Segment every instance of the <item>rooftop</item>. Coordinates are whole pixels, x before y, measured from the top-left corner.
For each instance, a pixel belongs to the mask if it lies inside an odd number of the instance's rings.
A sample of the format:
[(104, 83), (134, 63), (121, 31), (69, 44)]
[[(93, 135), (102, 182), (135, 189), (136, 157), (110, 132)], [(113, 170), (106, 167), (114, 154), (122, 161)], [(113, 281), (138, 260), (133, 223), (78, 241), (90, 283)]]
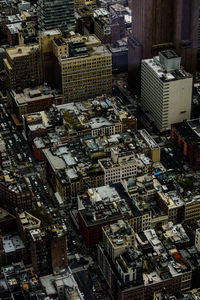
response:
[(6, 220), (11, 219), (15, 219), (15, 216), (11, 214), (2, 208), (0, 208), (0, 222)]
[(175, 70), (174, 70), (167, 72), (166, 68), (163, 67), (160, 61), (160, 60), (159, 56), (157, 56), (152, 59), (146, 59), (142, 61), (142, 62), (147, 64), (155, 73), (162, 81), (166, 82), (174, 80), (178, 80), (188, 78), (192, 78), (192, 75), (188, 73), (183, 69), (182, 68)]
[(70, 268), (69, 268), (58, 274), (52, 274), (42, 277), (40, 277), (40, 281), (42, 285), (46, 292), (47, 296), (57, 295), (57, 289), (58, 291), (61, 287), (65, 287), (65, 288), (71, 296), (74, 299), (79, 300), (83, 300), (84, 298), (82, 297), (77, 284), (71, 271)]
[(20, 250), (25, 249), (24, 245), (19, 235), (17, 234), (7, 234), (2, 237), (3, 245), (4, 250), (6, 254), (7, 254)]
[(125, 191), (121, 183), (116, 184), (104, 186), (92, 189), (88, 189), (87, 193), (83, 194), (78, 197), (79, 201), (79, 210), (88, 226), (96, 224), (102, 224), (108, 221), (115, 221), (120, 219), (123, 217), (130, 218), (134, 216), (140, 216), (140, 213), (136, 206), (132, 205), (132, 200)]
[(132, 228), (129, 224), (125, 222), (121, 219), (122, 220), (119, 220), (115, 223), (108, 225), (103, 228), (104, 231), (107, 235), (114, 248), (114, 249), (121, 248), (129, 247), (132, 245), (134, 245), (134, 236), (135, 234)]
[(52, 89), (51, 88), (47, 86), (42, 85), (35, 88), (25, 88), (22, 93), (18, 93), (13, 90), (11, 92), (18, 106), (22, 105), (26, 105), (29, 101), (30, 102), (52, 98), (54, 97), (54, 93)]
[(41, 222), (41, 221), (29, 213), (25, 211), (20, 214), (19, 215), (20, 220), (22, 225), (24, 229), (26, 229), (30, 230), (36, 228), (40, 228)]
[(11, 48), (7, 48), (7, 50), (6, 48), (7, 54), (12, 60), (18, 57), (27, 56), (31, 52), (39, 51), (40, 49), (38, 44), (28, 44), (30, 45), (26, 45), (16, 46)]
[(28, 185), (25, 180), (21, 173), (20, 174), (19, 170), (15, 170), (15, 172), (10, 170), (9, 171), (5, 170), (1, 170), (0, 173), (0, 183), (4, 185), (12, 192), (17, 194), (20, 193), (30, 193), (30, 191), (28, 187)]
[(180, 123), (173, 124), (172, 127), (175, 128), (175, 129), (186, 141), (196, 145), (199, 149), (200, 145), (200, 120), (199, 118), (191, 120), (185, 121), (184, 121)]

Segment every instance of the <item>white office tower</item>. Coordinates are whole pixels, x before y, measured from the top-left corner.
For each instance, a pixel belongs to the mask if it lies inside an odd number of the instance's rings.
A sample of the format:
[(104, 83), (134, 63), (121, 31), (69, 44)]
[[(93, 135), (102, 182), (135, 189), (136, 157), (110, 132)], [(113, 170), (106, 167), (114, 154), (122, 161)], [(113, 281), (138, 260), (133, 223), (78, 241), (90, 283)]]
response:
[(61, 31), (70, 30), (74, 30), (75, 28), (74, 4), (74, 0), (39, 0), (38, 3), (38, 17), (39, 29), (41, 30), (60, 29)]
[(159, 56), (149, 59), (142, 60), (141, 73), (141, 102), (143, 110), (149, 112), (153, 118), (157, 127), (160, 131), (164, 131), (170, 129), (173, 123), (181, 122), (186, 119), (190, 119), (192, 99), (192, 90), (193, 80), (192, 75), (188, 73), (180, 66), (181, 58), (172, 50), (159, 51)]
[(195, 246), (198, 252), (200, 252), (200, 228), (198, 228), (197, 230), (196, 228), (195, 242)]

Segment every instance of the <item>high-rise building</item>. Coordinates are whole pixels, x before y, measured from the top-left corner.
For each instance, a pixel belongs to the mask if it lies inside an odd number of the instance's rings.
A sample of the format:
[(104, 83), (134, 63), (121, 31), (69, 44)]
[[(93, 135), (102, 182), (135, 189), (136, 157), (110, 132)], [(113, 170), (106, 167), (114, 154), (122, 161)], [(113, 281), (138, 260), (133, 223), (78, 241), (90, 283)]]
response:
[(35, 86), (41, 84), (42, 80), (42, 74), (41, 57), (39, 45), (35, 44), (31, 44), (27, 45), (24, 45), (6, 49), (6, 59), (4, 59), (4, 62), (7, 80), (7, 87), (10, 89), (22, 90), (23, 88), (27, 88), (31, 86)]
[(72, 0), (39, 0), (38, 3), (38, 18), (39, 26), (40, 30), (59, 29), (62, 31), (67, 30), (74, 30), (75, 26), (74, 9), (74, 1)]
[(56, 227), (51, 230), (37, 229), (30, 230), (29, 233), (30, 252), (32, 264), (33, 264), (34, 270), (40, 274), (46, 274), (57, 271), (61, 269), (65, 269), (68, 263), (67, 256), (67, 245), (66, 232), (62, 229)]
[(180, 64), (181, 58), (172, 50), (168, 50), (159, 52), (159, 56), (157, 56), (152, 59), (147, 59), (142, 61), (141, 74), (141, 97), (143, 109), (147, 110), (151, 114), (158, 129), (162, 131), (169, 129), (173, 123), (181, 122), (186, 119), (190, 119), (192, 96), (192, 84), (193, 80), (192, 75), (180, 68)]
[(99, 39), (94, 35), (84, 36), (76, 35), (67, 39), (54, 39), (53, 44), (53, 51), (58, 60), (58, 67), (62, 82), (62, 91), (65, 103), (66, 102), (78, 101), (83, 100), (104, 94), (110, 95), (112, 92), (112, 56), (108, 49), (103, 45), (101, 43)]
[(132, 36), (129, 40), (129, 70), (130, 80), (132, 80), (132, 85), (134, 85), (133, 79), (138, 79), (137, 73), (140, 71), (141, 61), (143, 59), (150, 58), (158, 53), (159, 51), (167, 49), (174, 49), (182, 58), (182, 64), (188, 72), (194, 73), (196, 69), (197, 55), (198, 26), (199, 6), (199, 0), (190, 0), (178, 1), (170, 0), (166, 1), (158, 0), (133, 0), (133, 11)]

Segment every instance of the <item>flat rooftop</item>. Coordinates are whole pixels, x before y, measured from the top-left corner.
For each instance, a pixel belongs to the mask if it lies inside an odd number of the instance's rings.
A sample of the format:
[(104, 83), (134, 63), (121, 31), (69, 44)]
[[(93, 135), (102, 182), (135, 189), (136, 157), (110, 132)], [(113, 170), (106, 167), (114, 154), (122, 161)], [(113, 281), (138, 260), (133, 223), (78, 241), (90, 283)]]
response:
[(114, 221), (121, 219), (124, 215), (131, 216), (139, 216), (141, 215), (137, 207), (132, 207), (131, 204), (132, 201), (128, 195), (125, 191), (121, 183), (120, 183), (108, 186), (110, 185), (89, 189), (88, 190), (87, 194), (84, 194), (79, 197), (82, 203), (80, 207), (80, 212), (88, 226), (91, 226), (95, 224), (102, 224), (109, 220), (109, 222)]
[(167, 72), (166, 71), (162, 66), (160, 62), (159, 56), (157, 56), (152, 59), (146, 59), (142, 60), (142, 63), (146, 63), (155, 73), (162, 81), (166, 82), (174, 80), (186, 79), (187, 78), (192, 78), (192, 76), (191, 74), (186, 72), (185, 70), (181, 69), (175, 71)]
[(167, 59), (171, 59), (181, 57), (173, 50), (165, 50), (161, 51), (161, 54), (167, 58)]
[(26, 45), (16, 46), (12, 48), (7, 48), (6, 50), (8, 55), (12, 60), (17, 57), (22, 57), (28, 55), (29, 55), (30, 52), (35, 51), (39, 51), (40, 49), (39, 45), (37, 44), (28, 44), (30, 45)]
[(52, 30), (48, 30), (42, 31), (40, 32), (40, 36), (57, 35), (59, 35), (60, 34), (61, 36), (61, 31), (58, 29), (50, 29)]
[(41, 86), (37, 86), (39, 87), (33, 89), (31, 88), (26, 88), (20, 93), (16, 93), (13, 89), (11, 92), (14, 96), (15, 100), (18, 105), (24, 105), (27, 103), (35, 101), (49, 99), (49, 98), (53, 98), (54, 96), (52, 93), (52, 89), (48, 87)]
[(6, 254), (8, 254), (25, 248), (23, 243), (19, 235), (17, 234), (7, 234), (2, 237), (3, 245), (4, 250)]

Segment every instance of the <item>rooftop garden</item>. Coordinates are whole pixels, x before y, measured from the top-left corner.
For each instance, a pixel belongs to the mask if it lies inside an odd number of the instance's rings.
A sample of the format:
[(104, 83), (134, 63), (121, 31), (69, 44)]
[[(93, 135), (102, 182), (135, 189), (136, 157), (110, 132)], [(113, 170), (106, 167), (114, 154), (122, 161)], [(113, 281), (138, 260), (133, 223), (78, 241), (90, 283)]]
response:
[(86, 171), (87, 175), (94, 175), (92, 174), (97, 175), (98, 173), (102, 173), (102, 169), (100, 167), (98, 163), (94, 163), (96, 164), (92, 164), (92, 166), (87, 170)]
[(128, 272), (128, 268), (127, 265), (126, 265), (121, 257), (117, 258), (117, 261), (124, 273), (127, 273)]
[(41, 222), (41, 228), (46, 228), (53, 225), (53, 220), (51, 216), (47, 211), (45, 207), (42, 207), (38, 208), (33, 208), (29, 213), (40, 220)]
[(80, 131), (84, 129), (85, 128), (80, 122), (73, 112), (70, 112), (69, 110), (64, 113), (63, 117), (65, 121), (64, 125), (66, 128), (67, 129), (71, 127), (72, 128), (78, 131)]
[(176, 176), (175, 178), (176, 180), (180, 185), (183, 189), (185, 191), (189, 191), (190, 189), (190, 191), (194, 189), (194, 186), (192, 181), (188, 177), (184, 178), (179, 177), (181, 176)]

